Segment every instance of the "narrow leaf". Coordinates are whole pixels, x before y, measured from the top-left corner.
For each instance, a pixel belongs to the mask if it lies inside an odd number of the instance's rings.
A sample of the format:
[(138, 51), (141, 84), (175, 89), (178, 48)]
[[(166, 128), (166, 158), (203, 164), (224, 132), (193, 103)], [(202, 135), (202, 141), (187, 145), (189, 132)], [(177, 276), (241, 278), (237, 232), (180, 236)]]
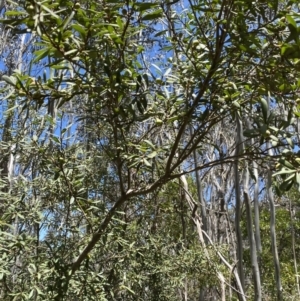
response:
[(147, 21), (157, 19), (161, 17), (162, 17), (162, 10), (160, 9), (158, 10), (153, 12), (145, 15), (142, 18), (142, 20)]
[(157, 152), (155, 151), (153, 152), (148, 155), (146, 156), (151, 159), (157, 156)]
[(4, 75), (3, 74), (2, 79), (9, 84), (13, 85), (14, 87), (16, 83), (16, 79), (14, 77), (10, 77), (6, 75)]
[(260, 100), (262, 111), (263, 117), (265, 122), (267, 121), (268, 111), (268, 105), (267, 101), (263, 98), (260, 99)]
[(152, 143), (152, 142), (148, 140), (144, 140), (145, 143), (149, 145), (152, 149), (155, 149), (155, 147)]

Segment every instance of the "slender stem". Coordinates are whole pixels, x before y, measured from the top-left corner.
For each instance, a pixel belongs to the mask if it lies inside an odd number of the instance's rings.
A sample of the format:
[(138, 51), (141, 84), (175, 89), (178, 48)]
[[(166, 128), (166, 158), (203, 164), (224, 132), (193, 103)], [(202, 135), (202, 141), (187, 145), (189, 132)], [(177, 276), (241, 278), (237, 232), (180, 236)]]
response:
[[(238, 167), (239, 163), (238, 159), (236, 159), (234, 164), (235, 182), (236, 207), (235, 214), (235, 229), (237, 241), (237, 249), (236, 249), (238, 264), (237, 262), (238, 272), (241, 281), (241, 285), (244, 291), (245, 286), (244, 281), (243, 258), (243, 246), (241, 230), (240, 224), (241, 218), (241, 203), (240, 180), (240, 176)], [(238, 113), (236, 113), (237, 134), (236, 149), (236, 154), (237, 156), (241, 153), (242, 149), (242, 124)]]

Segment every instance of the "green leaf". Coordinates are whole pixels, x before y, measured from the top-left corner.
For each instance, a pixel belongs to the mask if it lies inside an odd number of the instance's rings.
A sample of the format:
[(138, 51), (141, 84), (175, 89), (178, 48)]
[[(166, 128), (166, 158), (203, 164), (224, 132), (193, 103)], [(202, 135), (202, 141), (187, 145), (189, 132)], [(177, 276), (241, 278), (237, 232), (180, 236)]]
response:
[(285, 174), (295, 173), (297, 171), (294, 169), (283, 169), (278, 172), (272, 175), (275, 176)]
[(85, 37), (87, 35), (87, 31), (86, 28), (79, 24), (72, 24), (72, 28), (78, 32), (83, 36), (81, 37)]
[(296, 174), (296, 182), (298, 186), (298, 190), (300, 191), (300, 174), (298, 171)]
[(279, 196), (282, 196), (282, 190), (281, 192), (280, 187), (277, 186), (279, 185), (274, 185), (276, 194)]
[(175, 115), (175, 116), (168, 118), (167, 121), (169, 124), (174, 122), (175, 121), (179, 119), (179, 115)]
[(14, 77), (10, 76), (10, 77), (6, 75), (3, 75), (1, 78), (6, 82), (11, 85), (15, 86), (16, 84), (16, 79)]
[(260, 100), (262, 112), (263, 116), (264, 122), (267, 122), (268, 112), (268, 104), (266, 100), (267, 99), (261, 98)]
[(281, 191), (289, 191), (293, 185), (294, 183), (295, 182), (291, 180), (289, 181), (285, 181), (282, 183), (281, 184), (279, 188)]
[(59, 70), (70, 70), (70, 67), (65, 65), (52, 65), (50, 66), (52, 69)]
[(61, 18), (46, 6), (45, 5), (41, 5), (41, 8), (46, 11), (53, 17), (56, 19), (60, 19)]
[(293, 143), (292, 139), (287, 137), (286, 140), (291, 147), (294, 147), (294, 143)]
[(53, 141), (59, 144), (61, 143), (60, 139), (58, 137), (54, 136), (52, 138)]
[(66, 52), (65, 53), (66, 56), (74, 53), (77, 53), (79, 51), (76, 49), (72, 49)]
[(270, 139), (273, 141), (278, 142), (279, 141), (278, 137), (274, 136), (275, 135), (270, 135)]
[(144, 140), (142, 141), (149, 145), (152, 149), (155, 149), (155, 147), (152, 143), (152, 142), (148, 140)]
[(148, 14), (144, 15), (142, 18), (142, 20), (147, 21), (157, 19), (162, 17), (162, 11), (163, 13), (162, 9), (158, 9), (160, 10), (157, 10)]
[(292, 17), (293, 16), (287, 15), (286, 14), (286, 19), (290, 25), (291, 24), (294, 28), (297, 28), (297, 25), (295, 21)]
[(4, 15), (9, 16), (18, 16), (22, 15), (27, 14), (26, 12), (18, 11), (8, 11), (4, 13), (6, 14)]
[(147, 74), (145, 74), (147, 73), (143, 74), (143, 78), (146, 85), (146, 88), (150, 87), (149, 86), (149, 79)]
[(243, 135), (246, 137), (252, 138), (253, 137), (257, 137), (258, 135), (257, 131), (254, 129), (246, 129), (245, 131), (244, 129)]
[(32, 298), (35, 292), (35, 289), (32, 289), (29, 294), (28, 297), (30, 300)]
[(143, 162), (146, 166), (151, 167), (152, 167), (152, 165), (147, 159), (143, 159)]
[(280, 163), (286, 167), (290, 169), (294, 169), (294, 166), (288, 161), (284, 159), (282, 159), (278, 161), (280, 162)]
[(136, 92), (137, 94), (139, 90), (142, 82), (142, 78), (141, 75), (139, 75), (137, 76), (136, 87)]
[(140, 98), (142, 99), (140, 100), (142, 105), (143, 105), (143, 107), (146, 111), (147, 107), (147, 103), (148, 105), (147, 98), (145, 96)]
[(123, 31), (124, 25), (122, 19), (119, 17), (117, 17), (116, 22), (118, 25), (121, 31), (122, 29)]
[(138, 9), (137, 10), (142, 12), (149, 9), (156, 7), (157, 7), (157, 3), (145, 2), (143, 3), (136, 3), (135, 2), (134, 7)]
[(240, 103), (239, 105), (238, 101), (233, 101), (232, 103), (236, 108), (240, 108)]
[(160, 31), (153, 36), (157, 37), (163, 35), (168, 32), (167, 30), (163, 30), (161, 31)]
[(124, 289), (128, 290), (131, 294), (135, 295), (135, 292), (128, 287), (124, 285), (122, 285), (121, 288)]
[(293, 58), (300, 58), (300, 47), (296, 44), (284, 44), (281, 48), (281, 55), (285, 57), (286, 58), (292, 59)]
[(38, 62), (44, 58), (49, 55), (50, 51), (50, 48), (46, 48), (48, 47), (44, 48), (35, 52), (34, 53), (35, 57), (33, 61), (34, 63), (37, 62)]
[(148, 155), (146, 156), (151, 159), (157, 156), (157, 152), (155, 151), (153, 152)]
[(144, 112), (144, 107), (143, 107), (141, 102), (139, 101), (138, 100), (137, 105), (138, 110), (142, 115)]

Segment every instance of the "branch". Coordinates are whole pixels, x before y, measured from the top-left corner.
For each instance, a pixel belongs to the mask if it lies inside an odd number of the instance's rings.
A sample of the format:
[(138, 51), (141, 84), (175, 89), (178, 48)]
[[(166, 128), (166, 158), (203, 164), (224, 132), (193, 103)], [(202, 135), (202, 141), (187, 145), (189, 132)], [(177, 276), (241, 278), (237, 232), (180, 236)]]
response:
[(124, 195), (126, 196), (121, 196), (117, 202), (115, 204), (110, 210), (101, 224), (99, 228), (96, 232), (92, 237), (92, 238), (88, 244), (79, 256), (76, 261), (72, 264), (71, 275), (71, 276), (79, 269), (82, 262), (86, 259), (88, 255), (92, 250), (100, 239), (102, 235), (108, 226), (116, 210), (129, 198), (128, 195)]

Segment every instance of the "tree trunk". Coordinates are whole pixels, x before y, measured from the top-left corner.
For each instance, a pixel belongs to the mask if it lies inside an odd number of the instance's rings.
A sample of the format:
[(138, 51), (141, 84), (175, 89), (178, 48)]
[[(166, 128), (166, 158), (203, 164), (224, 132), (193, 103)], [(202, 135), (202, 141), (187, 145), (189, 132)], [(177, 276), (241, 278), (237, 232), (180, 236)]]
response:
[(246, 208), (247, 222), (247, 226), (248, 238), (250, 247), (250, 251), (251, 263), (253, 275), (254, 285), (255, 295), (254, 300), (257, 301), (261, 301), (261, 283), (260, 274), (257, 256), (257, 251), (256, 244), (253, 231), (252, 218), (251, 208), (251, 204), (249, 196), (249, 189), (248, 185), (249, 181), (249, 174), (248, 167), (246, 164), (246, 167), (244, 171), (244, 179), (243, 183), (244, 191), (244, 200)]
[[(276, 238), (276, 230), (275, 226), (276, 220), (276, 216), (274, 198), (272, 187), (272, 172), (269, 166), (267, 174), (268, 175), (267, 180), (267, 191), (269, 203), (270, 211), (270, 227), (271, 241), (273, 258), (275, 270), (275, 275), (277, 294), (277, 300), (279, 301), (283, 301), (282, 290), (281, 278), (280, 271), (280, 267)], [(267, 142), (268, 155), (271, 157), (273, 156), (272, 146), (270, 142)], [(269, 110), (270, 104), (270, 100), (268, 96), (268, 117), (270, 113)]]
[[(241, 204), (240, 181), (240, 176), (238, 168), (238, 160), (236, 159), (234, 164), (235, 178), (235, 193), (236, 197), (235, 220), (235, 229), (237, 241), (237, 251), (236, 249), (238, 263), (237, 261), (238, 272), (241, 284), (243, 291), (245, 287), (244, 282), (243, 258), (243, 245), (240, 225), (241, 217)], [(237, 135), (236, 148), (236, 156), (240, 155), (242, 148), (243, 139), (242, 134), (242, 123), (237, 112), (236, 114)]]

